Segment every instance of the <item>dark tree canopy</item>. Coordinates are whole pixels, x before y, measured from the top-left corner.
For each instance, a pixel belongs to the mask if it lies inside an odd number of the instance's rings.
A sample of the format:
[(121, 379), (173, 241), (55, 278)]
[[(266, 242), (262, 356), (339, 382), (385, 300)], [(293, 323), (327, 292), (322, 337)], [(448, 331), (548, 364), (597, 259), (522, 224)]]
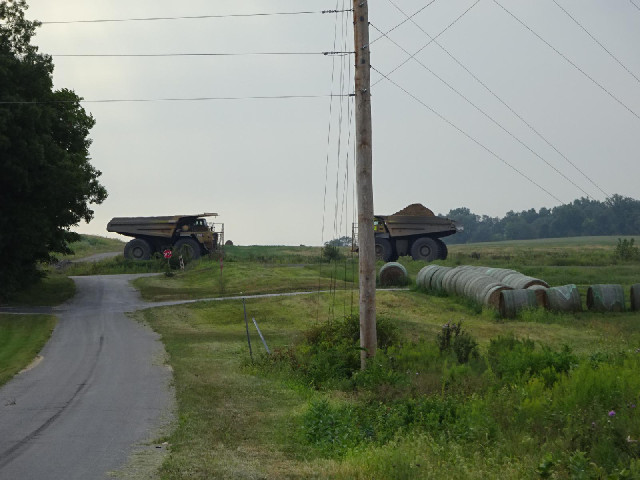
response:
[(474, 214), (467, 208), (458, 208), (450, 211), (446, 216), (461, 223), (465, 231), (446, 238), (447, 243), (466, 243), (507, 240), (564, 237), (610, 235), (640, 235), (640, 200), (615, 194), (603, 202), (584, 198), (578, 199), (571, 203), (555, 207), (551, 210), (542, 207), (538, 213), (533, 209), (517, 213), (510, 210), (502, 219)]
[(92, 116), (86, 113), (80, 104), (81, 98), (69, 89), (53, 90), (52, 74), (54, 67), (50, 56), (38, 53), (38, 49), (30, 43), (38, 23), (25, 19), (24, 13), (27, 8), (25, 0), (0, 0), (0, 263), (0, 283), (4, 292), (10, 291), (38, 278), (38, 263), (50, 260), (51, 253), (69, 253), (68, 243), (76, 239), (78, 235), (68, 230), (82, 220), (89, 221), (94, 217), (90, 205), (101, 203), (107, 197), (106, 189), (97, 181), (101, 173), (89, 163), (89, 132), (95, 122)]

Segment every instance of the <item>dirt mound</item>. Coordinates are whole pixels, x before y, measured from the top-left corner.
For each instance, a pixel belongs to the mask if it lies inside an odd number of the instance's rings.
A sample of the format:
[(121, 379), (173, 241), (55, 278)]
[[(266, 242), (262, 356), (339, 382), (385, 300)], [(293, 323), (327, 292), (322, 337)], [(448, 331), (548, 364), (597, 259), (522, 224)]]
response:
[(436, 215), (429, 209), (421, 204), (415, 203), (417, 204), (412, 204), (397, 212), (393, 215), (410, 216), (428, 216), (432, 217)]

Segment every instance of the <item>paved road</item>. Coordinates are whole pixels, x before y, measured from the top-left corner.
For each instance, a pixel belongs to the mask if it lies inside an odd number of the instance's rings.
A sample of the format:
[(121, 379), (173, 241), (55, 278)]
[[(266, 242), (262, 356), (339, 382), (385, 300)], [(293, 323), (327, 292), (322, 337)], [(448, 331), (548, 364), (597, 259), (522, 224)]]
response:
[(169, 386), (170, 372), (162, 363), (163, 347), (154, 333), (127, 317), (124, 313), (147, 306), (128, 283), (135, 275), (74, 277), (78, 291), (72, 301), (53, 311), (61, 318), (51, 338), (41, 353), (43, 359), (37, 366), (17, 376), (0, 390), (0, 480), (104, 479), (107, 473), (122, 466), (137, 444), (149, 439), (155, 429), (169, 418), (172, 408), (172, 397)]

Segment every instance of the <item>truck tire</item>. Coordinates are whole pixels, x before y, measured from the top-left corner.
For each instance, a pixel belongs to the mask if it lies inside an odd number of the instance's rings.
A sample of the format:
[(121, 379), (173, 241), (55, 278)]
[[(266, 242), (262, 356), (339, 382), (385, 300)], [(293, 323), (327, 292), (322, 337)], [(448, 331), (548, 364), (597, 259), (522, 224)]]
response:
[(124, 250), (124, 254), (125, 258), (132, 260), (150, 260), (152, 251), (150, 244), (145, 240), (140, 238), (134, 238), (125, 245)]
[(422, 260), (428, 262), (430, 262), (440, 258), (440, 248), (437, 242), (433, 238), (427, 237), (421, 237), (414, 241), (411, 247), (411, 255), (414, 260)]
[(386, 262), (392, 261), (393, 255), (394, 255), (393, 248), (390, 241), (386, 238), (375, 238), (375, 252), (377, 260), (382, 260)]
[(447, 258), (448, 254), (448, 248), (446, 244), (440, 239), (435, 239), (435, 240), (439, 247), (440, 251), (439, 259), (444, 260)]
[(179, 255), (187, 256), (187, 260), (195, 260), (201, 258), (201, 251), (200, 244), (195, 240), (191, 238), (180, 238), (174, 245), (173, 250)]

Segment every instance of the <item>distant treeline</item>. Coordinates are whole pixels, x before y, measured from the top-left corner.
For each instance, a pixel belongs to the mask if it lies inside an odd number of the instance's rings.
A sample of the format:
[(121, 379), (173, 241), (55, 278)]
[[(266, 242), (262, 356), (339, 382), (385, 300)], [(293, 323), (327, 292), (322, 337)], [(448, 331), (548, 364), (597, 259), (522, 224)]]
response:
[(502, 218), (474, 214), (467, 208), (459, 208), (452, 210), (445, 216), (462, 224), (465, 230), (445, 239), (450, 244), (511, 240), (581, 236), (614, 235), (640, 235), (640, 200), (615, 194), (603, 202), (582, 198), (571, 203), (549, 209), (543, 207), (538, 211), (532, 209), (520, 212), (510, 211)]

